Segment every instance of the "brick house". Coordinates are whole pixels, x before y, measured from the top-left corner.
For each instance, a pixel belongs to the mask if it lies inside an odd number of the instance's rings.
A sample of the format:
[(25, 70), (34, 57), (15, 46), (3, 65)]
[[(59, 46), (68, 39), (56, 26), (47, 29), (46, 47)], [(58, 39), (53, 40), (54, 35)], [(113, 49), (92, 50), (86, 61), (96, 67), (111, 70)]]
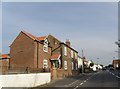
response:
[(37, 37), (30, 34), (24, 31), (21, 31), (20, 33), (12, 43), (10, 46), (10, 56), (12, 60), (10, 62), (10, 67), (13, 68), (21, 69), (24, 68), (28, 68), (32, 71), (40, 70), (42, 71), (44, 69), (48, 70), (47, 71), (51, 68), (51, 64), (49, 60), (50, 60), (51, 54), (51, 47), (49, 46), (49, 42), (46, 36), (41, 37)]
[(53, 76), (56, 77), (54, 76), (59, 77), (70, 76), (78, 73), (78, 65), (77, 61), (78, 57), (77, 59), (78, 55), (78, 52), (71, 47), (70, 45), (70, 41), (68, 40), (64, 43), (60, 41), (56, 38), (51, 35), (48, 35), (48, 39), (50, 42), (50, 46), (53, 48), (51, 48), (52, 50), (51, 65), (53, 68), (52, 67), (53, 71)]
[(113, 64), (112, 62), (114, 69), (118, 69), (119, 68), (120, 70), (120, 59), (116, 60), (113, 60)]
[(64, 43), (59, 40), (53, 36), (51, 35), (41, 37), (37, 37), (30, 34), (24, 31), (21, 31), (20, 33), (12, 43), (10, 46), (10, 56), (12, 60), (10, 62), (10, 68), (19, 68), (17, 69), (26, 68), (30, 68), (30, 70), (41, 70), (45, 69), (51, 71), (52, 77), (53, 78), (55, 78), (67, 76), (74, 75), (78, 73), (78, 52), (70, 46), (70, 41), (68, 40)]
[(0, 74), (5, 74), (5, 72), (9, 69), (10, 65), (10, 54), (4, 54), (0, 55)]

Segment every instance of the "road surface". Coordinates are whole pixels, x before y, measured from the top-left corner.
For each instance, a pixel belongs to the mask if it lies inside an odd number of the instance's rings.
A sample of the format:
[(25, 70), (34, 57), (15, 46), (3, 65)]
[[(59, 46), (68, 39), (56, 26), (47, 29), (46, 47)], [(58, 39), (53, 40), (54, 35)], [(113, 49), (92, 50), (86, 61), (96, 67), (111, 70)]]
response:
[(77, 76), (65, 78), (49, 84), (41, 87), (36, 88), (39, 89), (43, 88), (42, 89), (46, 88), (50, 89), (48, 88), (53, 88), (57, 87), (59, 89), (59, 88), (61, 89), (65, 88), (66, 89), (70, 89), (68, 88), (73, 89), (79, 89), (79, 88), (81, 89), (82, 87), (84, 88), (88, 87), (86, 88), (95, 87), (108, 87), (113, 88), (117, 87), (117, 89), (120, 89), (120, 79), (119, 72), (117, 71), (113, 71), (107, 70), (105, 71), (100, 71), (92, 73), (81, 74)]

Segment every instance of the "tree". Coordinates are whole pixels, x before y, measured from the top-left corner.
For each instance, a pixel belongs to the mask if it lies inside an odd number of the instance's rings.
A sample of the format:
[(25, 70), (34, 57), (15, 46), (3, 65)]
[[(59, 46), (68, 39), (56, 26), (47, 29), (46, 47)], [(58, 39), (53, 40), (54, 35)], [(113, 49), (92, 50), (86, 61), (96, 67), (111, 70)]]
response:
[(91, 67), (95, 64), (93, 63), (94, 62), (90, 63), (90, 67)]

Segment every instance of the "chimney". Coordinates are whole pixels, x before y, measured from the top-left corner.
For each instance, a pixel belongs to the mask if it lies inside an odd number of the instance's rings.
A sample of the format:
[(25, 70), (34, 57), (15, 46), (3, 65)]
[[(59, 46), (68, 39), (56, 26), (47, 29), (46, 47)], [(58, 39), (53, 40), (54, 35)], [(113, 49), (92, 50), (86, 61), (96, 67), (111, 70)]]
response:
[(66, 39), (66, 43), (69, 47), (70, 45), (70, 40), (68, 39)]

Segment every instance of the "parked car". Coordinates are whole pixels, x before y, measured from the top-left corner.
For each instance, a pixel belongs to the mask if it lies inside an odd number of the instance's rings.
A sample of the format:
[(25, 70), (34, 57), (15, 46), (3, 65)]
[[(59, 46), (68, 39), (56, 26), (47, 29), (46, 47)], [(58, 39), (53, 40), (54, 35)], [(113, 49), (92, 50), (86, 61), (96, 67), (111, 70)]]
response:
[(114, 68), (112, 67), (110, 67), (109, 70), (114, 70)]
[(104, 67), (101, 69), (104, 71), (107, 69)]

